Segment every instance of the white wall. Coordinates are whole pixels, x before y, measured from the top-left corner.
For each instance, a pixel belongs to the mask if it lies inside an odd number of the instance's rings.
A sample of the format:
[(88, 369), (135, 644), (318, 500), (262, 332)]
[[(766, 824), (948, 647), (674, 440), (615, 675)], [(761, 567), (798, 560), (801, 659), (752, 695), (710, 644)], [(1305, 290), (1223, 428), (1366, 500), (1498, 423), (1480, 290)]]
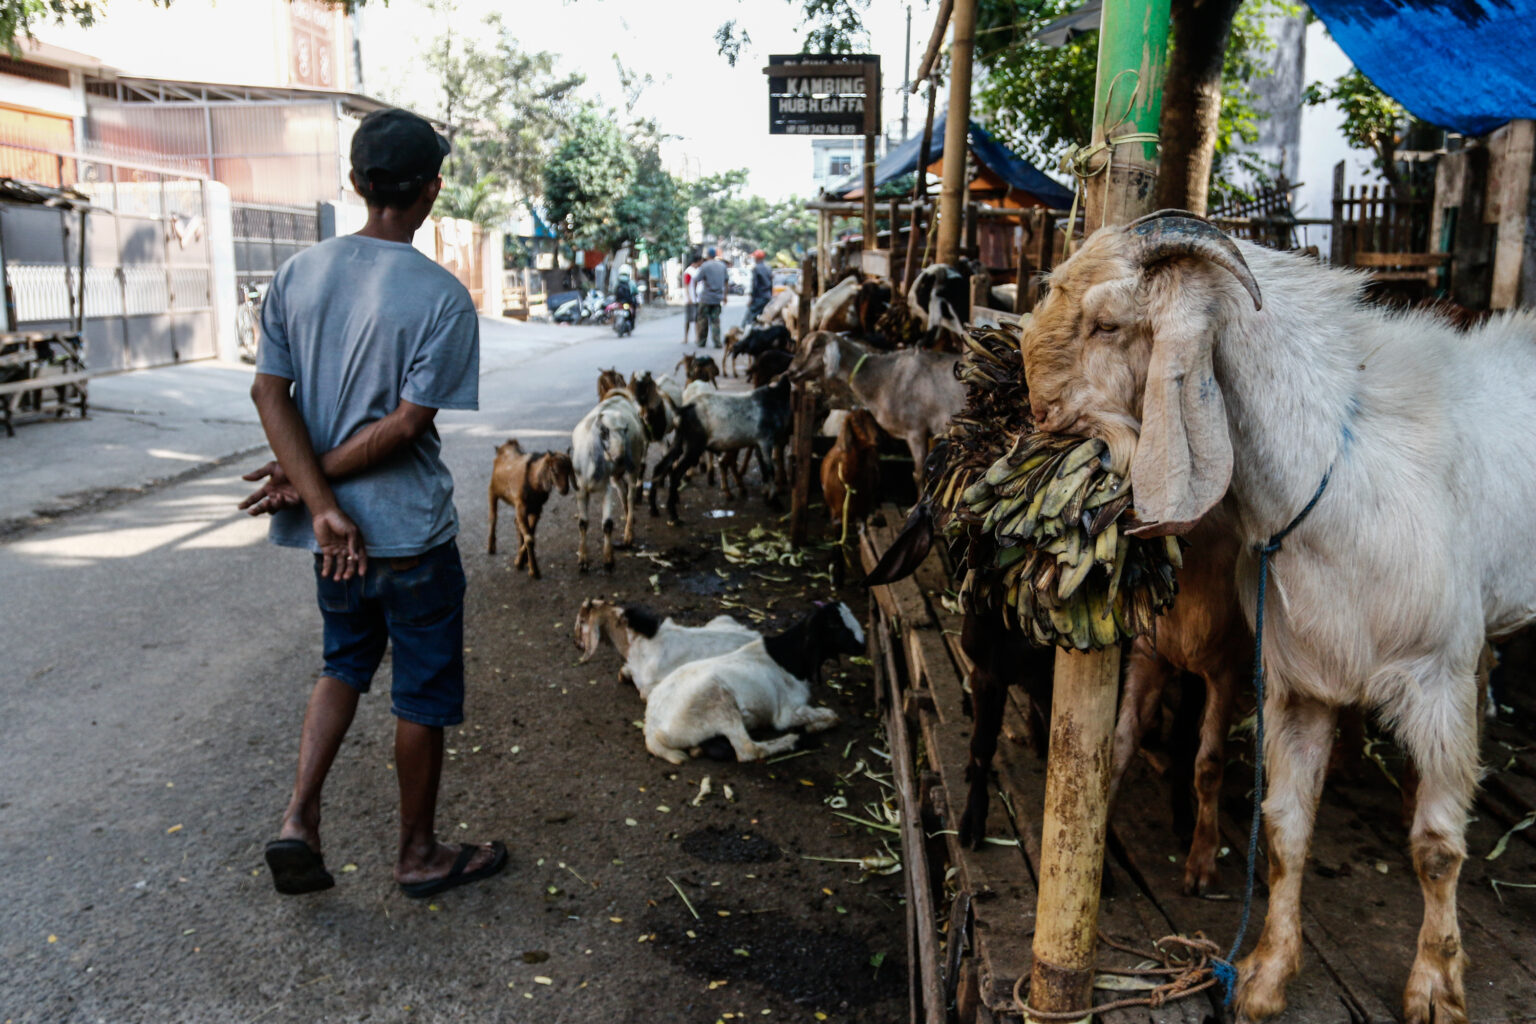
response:
[[(1341, 160), (1346, 161), (1346, 182), (1353, 183), (1376, 181), (1379, 177), (1371, 164), (1371, 155), (1364, 151), (1351, 149), (1344, 139), (1342, 129), (1343, 115), (1335, 103), (1302, 108), (1301, 140), (1296, 180), (1303, 185), (1294, 195), (1297, 216), (1326, 218), (1332, 216), (1332, 183), (1334, 166)], [(1352, 62), (1328, 35), (1321, 22), (1314, 22), (1307, 27), (1305, 83), (1322, 82), (1329, 85), (1352, 67)], [(1309, 229), (1306, 235), (1307, 243), (1318, 245), (1326, 256), (1332, 231), (1324, 227)]]
[(236, 333), (237, 283), (232, 216), (232, 201), (230, 189), (221, 182), (210, 180), (205, 183), (205, 225), (210, 251), (216, 356), (223, 362), (239, 362), (238, 341)]

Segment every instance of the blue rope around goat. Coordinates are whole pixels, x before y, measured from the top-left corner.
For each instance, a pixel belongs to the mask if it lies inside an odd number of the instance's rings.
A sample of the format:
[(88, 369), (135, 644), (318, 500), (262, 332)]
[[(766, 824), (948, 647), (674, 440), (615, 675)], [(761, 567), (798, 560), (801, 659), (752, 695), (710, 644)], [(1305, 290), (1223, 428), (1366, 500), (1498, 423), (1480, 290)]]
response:
[(1301, 524), (1317, 504), (1328, 485), (1333, 470), (1330, 466), (1311, 499), (1289, 524), (1256, 549), (1260, 557), (1255, 623), (1254, 686), (1257, 704), (1255, 723), (1255, 770), (1254, 799), (1248, 849), (1244, 899), (1237, 934), (1226, 958), (1212, 958), (1212, 973), (1223, 985), (1226, 1006), (1231, 1005), (1236, 990), (1237, 974), (1234, 964), (1243, 942), (1249, 922), (1254, 888), (1257, 852), (1262, 820), (1262, 804), (1264, 797), (1264, 701), (1263, 635), (1270, 559), (1281, 550), (1285, 538)]

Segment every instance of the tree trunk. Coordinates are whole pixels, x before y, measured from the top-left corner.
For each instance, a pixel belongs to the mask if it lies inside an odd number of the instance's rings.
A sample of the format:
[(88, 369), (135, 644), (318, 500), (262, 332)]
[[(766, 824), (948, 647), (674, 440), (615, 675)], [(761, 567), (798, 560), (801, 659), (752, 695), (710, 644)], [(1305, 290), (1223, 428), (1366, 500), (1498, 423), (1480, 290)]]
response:
[(1242, 0), (1171, 0), (1172, 43), (1160, 122), (1161, 159), (1156, 206), (1160, 208), (1180, 208), (1205, 215), (1222, 97), (1222, 65), (1233, 18)]

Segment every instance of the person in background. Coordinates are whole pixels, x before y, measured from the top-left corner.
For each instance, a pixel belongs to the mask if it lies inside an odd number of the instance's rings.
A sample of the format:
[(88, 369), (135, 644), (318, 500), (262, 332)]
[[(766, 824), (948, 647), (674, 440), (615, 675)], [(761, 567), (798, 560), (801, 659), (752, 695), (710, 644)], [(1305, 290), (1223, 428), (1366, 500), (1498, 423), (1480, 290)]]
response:
[(687, 344), (694, 325), (697, 313), (697, 271), (703, 260), (702, 256), (696, 254), (684, 269), (682, 278), (685, 301), (685, 312), (683, 344)]
[(723, 307), (728, 302), (727, 285), (727, 267), (717, 256), (715, 248), (711, 247), (706, 251), (706, 261), (694, 272), (698, 283), (697, 304), (697, 347), (704, 347), (707, 333), (715, 348), (722, 348), (721, 319)]
[(757, 319), (772, 298), (772, 273), (766, 261), (766, 252), (759, 248), (753, 252), (754, 265), (752, 269), (748, 308), (742, 326), (748, 326)]

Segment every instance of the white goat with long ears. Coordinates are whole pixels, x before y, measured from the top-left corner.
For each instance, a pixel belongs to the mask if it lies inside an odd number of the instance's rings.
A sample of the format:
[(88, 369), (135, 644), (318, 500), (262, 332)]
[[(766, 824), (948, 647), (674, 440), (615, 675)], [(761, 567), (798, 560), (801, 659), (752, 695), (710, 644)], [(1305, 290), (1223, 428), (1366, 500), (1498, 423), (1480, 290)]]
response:
[(643, 477), (648, 442), (642, 419), (642, 410), (630, 391), (624, 388), (615, 388), (579, 422), (573, 431), (571, 457), (578, 493), (578, 569), (584, 573), (589, 569), (588, 532), (590, 499), (599, 489), (603, 490), (603, 566), (612, 571), (615, 561), (612, 534), (614, 529), (613, 510), (616, 497), (621, 504), (625, 515), (623, 543), (627, 547), (634, 542), (634, 506)]
[(1249, 622), (1254, 621), (1259, 548), (1293, 523), (1328, 476), (1319, 501), (1274, 555), (1265, 629), (1268, 913), (1257, 948), (1237, 965), (1239, 1019), (1262, 1019), (1280, 1011), (1301, 957), (1300, 893), (1305, 861), (1339, 706), (1362, 704), (1389, 726), (1421, 772), (1410, 850), (1426, 904), (1417, 950), (1404, 995), (1404, 1018), (1412, 1024), (1467, 1021), (1455, 889), (1465, 850), (1465, 820), (1479, 775), (1476, 671), (1485, 636), (1504, 635), (1536, 617), (1536, 470), (1536, 316), (1511, 314), (1464, 335), (1431, 314), (1390, 312), (1360, 301), (1360, 276), (1231, 240), (1194, 215), (1166, 210), (1122, 228), (1103, 228), (1053, 273), (1049, 294), (1031, 317), (1022, 344), (1033, 412), (1042, 429), (1092, 434), (1108, 441), (1117, 471), (1129, 470), (1144, 533), (1182, 533), (1220, 501), (1241, 544), (1236, 583)]

